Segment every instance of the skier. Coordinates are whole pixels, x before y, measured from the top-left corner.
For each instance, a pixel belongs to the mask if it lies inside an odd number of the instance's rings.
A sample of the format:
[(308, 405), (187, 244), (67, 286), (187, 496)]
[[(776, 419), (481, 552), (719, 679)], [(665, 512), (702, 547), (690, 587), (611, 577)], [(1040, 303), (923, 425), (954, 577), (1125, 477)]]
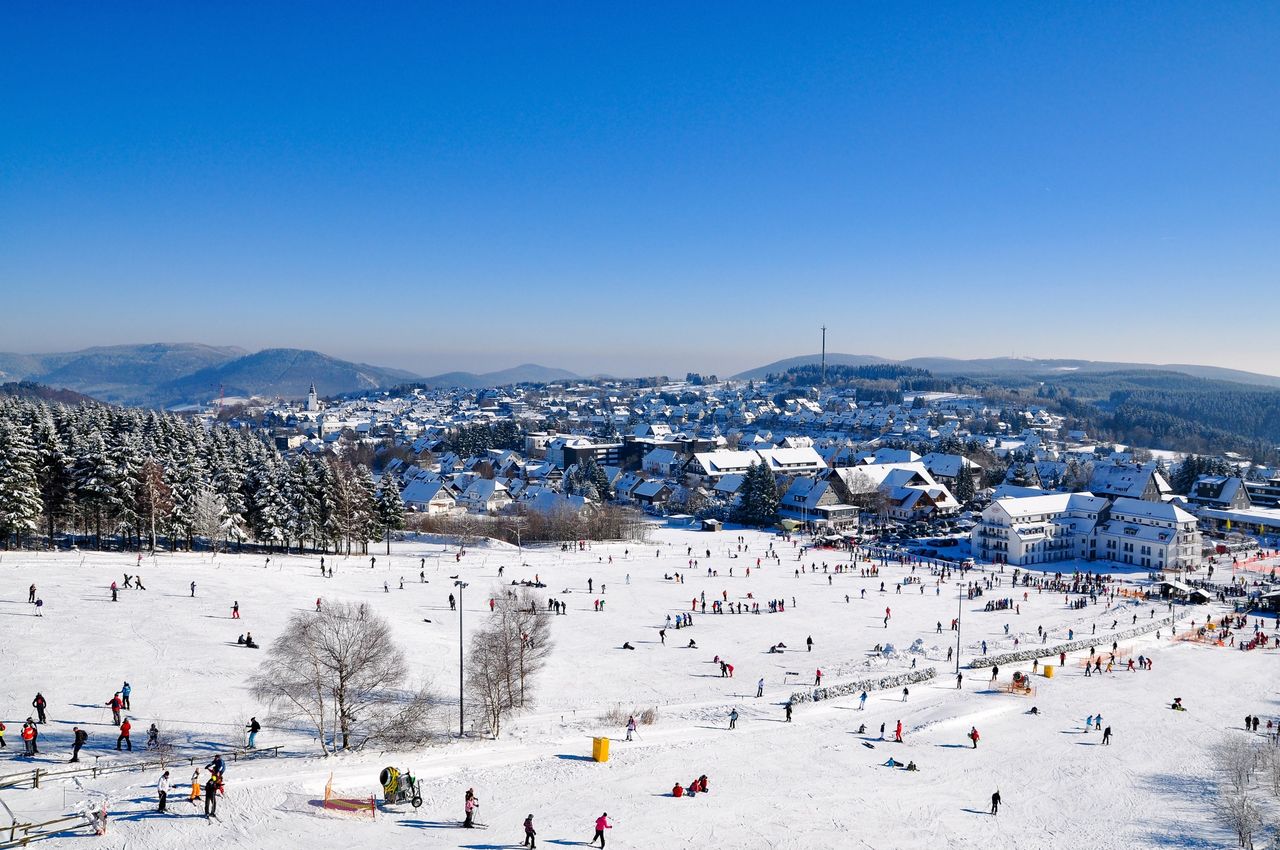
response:
[(238, 600), (233, 602), (231, 617), (233, 619), (240, 619), (240, 613), (239, 609)]
[(21, 731), (21, 735), (24, 745), (24, 755), (27, 757), (33, 757), (37, 752), (35, 740), (36, 734), (34, 724), (28, 719), (24, 724)]
[(859, 698), (859, 710), (865, 710), (865, 704), (868, 694), (864, 691), (862, 691)]
[(39, 691), (33, 700), (32, 705), (37, 711), (38, 722), (42, 724), (47, 722), (46, 715), (46, 700)]
[(815, 675), (815, 686), (820, 686), (822, 678), (822, 673), (821, 669), (817, 669)]
[(904, 703), (907, 701), (909, 693), (909, 689), (905, 687), (903, 689), (903, 696), (902, 700)]
[(200, 798), (201, 786), (199, 769), (194, 769), (191, 781), (189, 797), (189, 801), (193, 804)]
[(604, 849), (605, 843), (605, 837), (604, 830), (612, 828), (612, 825), (608, 822), (607, 813), (603, 813), (600, 817), (595, 820), (595, 834), (589, 845), (593, 845), (597, 838), (600, 842), (600, 847)]
[(448, 599), (451, 611), (456, 610), (456, 601), (454, 595), (450, 592)]
[(251, 717), (250, 723), (245, 726), (249, 733), (247, 745), (247, 749), (256, 749), (256, 736), (261, 729), (261, 725), (256, 719), (256, 717)]
[(33, 604), (35, 603), (37, 589), (34, 583), (29, 586), (29, 592), (28, 603)]
[(118, 588), (117, 584), (114, 580), (110, 585), (111, 597), (111, 602), (118, 602)]
[(322, 598), (318, 597), (315, 603), (315, 609), (317, 613), (320, 613), (322, 608)]
[(1001, 796), (999, 790), (998, 790), (991, 795), (991, 813), (993, 816), (998, 814), (998, 809), (1001, 802)]
[(903, 725), (901, 720), (898, 720), (896, 724), (895, 733), (895, 742), (899, 743), (903, 742), (902, 734), (903, 730)]
[(533, 822), (533, 814), (529, 813), (526, 818), (523, 825), (525, 838), (521, 845), (532, 849), (536, 847), (536, 832)]
[(169, 781), (170, 774), (168, 770), (165, 770), (156, 782), (158, 798), (158, 812), (162, 813), (166, 812), (166, 805), (170, 782)]
[(119, 734), (116, 745), (117, 751), (121, 750), (121, 743), (126, 744), (129, 751), (133, 751), (130, 737), (131, 725), (127, 717), (120, 725), (119, 730)]
[(729, 729), (732, 730), (736, 728), (736, 723), (739, 715), (735, 707), (729, 714)]
[(632, 741), (632, 737), (637, 727), (636, 721), (634, 716), (630, 716), (626, 725), (626, 741)]
[(792, 722), (792, 716), (793, 708), (792, 704), (789, 700), (784, 706), (785, 714), (785, 722), (790, 723)]
[(217, 797), (219, 786), (221, 782), (219, 775), (212, 773), (206, 782), (204, 787), (205, 797), (205, 818), (217, 817)]
[(462, 826), (466, 828), (474, 828), (474, 813), (479, 804), (478, 798), (476, 797), (472, 788), (468, 788), (465, 795), (464, 802), (465, 818)]
[(77, 726), (73, 728), (73, 753), (70, 762), (79, 762), (79, 752), (87, 741), (88, 733)]
[(813, 640), (811, 636), (806, 638), (807, 651), (811, 652), (813, 647)]
[(1111, 727), (1107, 726), (1104, 731), (1103, 736), (1103, 745), (1109, 745), (1112, 732)]
[(113, 725), (119, 726), (121, 722), (121, 718), (120, 714), (123, 704), (120, 693), (117, 692), (105, 705), (109, 706), (112, 711), (113, 721)]
[(130, 703), (131, 689), (131, 685), (126, 681), (124, 681), (120, 693), (123, 709), (128, 711), (131, 707)]
[(764, 688), (764, 678), (759, 678), (757, 686), (757, 692), (756, 697), (758, 698), (762, 697)]
[(6, 728), (4, 723), (0, 720), (0, 749), (5, 749), (7, 746), (4, 740), (4, 733)]
[(191, 598), (194, 598), (196, 593), (196, 582), (192, 581), (190, 584), (190, 594)]

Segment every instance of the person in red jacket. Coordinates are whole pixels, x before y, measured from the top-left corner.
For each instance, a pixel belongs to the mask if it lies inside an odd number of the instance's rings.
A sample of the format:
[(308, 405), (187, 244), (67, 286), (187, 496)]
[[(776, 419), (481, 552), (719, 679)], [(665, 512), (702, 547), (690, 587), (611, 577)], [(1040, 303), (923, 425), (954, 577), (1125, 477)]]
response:
[(35, 740), (36, 736), (36, 732), (34, 724), (29, 721), (24, 724), (21, 732), (21, 736), (24, 743), (24, 752), (25, 756), (30, 757), (37, 753)]
[(129, 751), (133, 751), (130, 737), (131, 725), (127, 717), (120, 725), (119, 730), (119, 734), (116, 745), (116, 750), (121, 750), (121, 744), (124, 743), (127, 747)]
[(903, 728), (902, 721), (898, 720), (896, 725), (895, 732), (895, 742), (899, 743), (903, 742), (902, 734)]
[(978, 741), (980, 737), (978, 730), (976, 730), (976, 727), (971, 727), (971, 730), (968, 736), (971, 740), (972, 744), (972, 747), (976, 749)]
[(120, 712), (123, 706), (123, 702), (119, 693), (117, 693), (105, 704), (111, 708), (113, 716), (113, 725), (119, 726), (121, 722)]
[(678, 798), (684, 796), (684, 789), (678, 781), (674, 786), (672, 790), (672, 796)]

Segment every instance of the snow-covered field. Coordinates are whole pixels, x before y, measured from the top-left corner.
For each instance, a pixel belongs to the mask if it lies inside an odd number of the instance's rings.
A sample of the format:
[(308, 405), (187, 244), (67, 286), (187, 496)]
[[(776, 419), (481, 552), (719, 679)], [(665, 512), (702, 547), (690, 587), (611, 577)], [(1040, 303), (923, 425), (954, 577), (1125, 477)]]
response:
[[(435, 542), (398, 542), (390, 557), (337, 559), (334, 579), (320, 578), (318, 557), (207, 555), (161, 555), (137, 565), (132, 554), (4, 553), (0, 560), (0, 716), (8, 726), (0, 776), (36, 767), (63, 768), (74, 723), (90, 730), (86, 763), (151, 758), (142, 748), (118, 756), (105, 703), (126, 679), (131, 682), (136, 745), (154, 721), (183, 758), (172, 774), (179, 787), (212, 753), (240, 744), (250, 715), (265, 722), (259, 746), (283, 745), (281, 756), (231, 763), (217, 821), (207, 822), (178, 787), (170, 815), (154, 813), (155, 769), (0, 791), (0, 798), (23, 823), (56, 818), (103, 796), (110, 800), (110, 833), (100, 840), (79, 834), (45, 843), (147, 849), (231, 841), (221, 846), (340, 848), (375, 845), (486, 848), (519, 845), (523, 818), (533, 812), (543, 845), (585, 844), (598, 814), (610, 814), (609, 847), (1137, 848), (1233, 846), (1209, 812), (1206, 748), (1250, 713), (1276, 717), (1274, 650), (1241, 652), (1146, 635), (1121, 646), (1154, 659), (1153, 671), (1083, 677), (1079, 652), (1051, 679), (1036, 676), (1034, 697), (1017, 696), (989, 687), (990, 670), (967, 670), (962, 690), (945, 660), (958, 589), (918, 569), (924, 585), (893, 592), (910, 567), (889, 565), (877, 579), (822, 571), (846, 560), (831, 551), (798, 552), (771, 534), (730, 530), (716, 534), (657, 529), (648, 544), (604, 545), (568, 554), (555, 547), (525, 549), (479, 545), (455, 562), (454, 548)], [(245, 687), (263, 654), (234, 645), (242, 631), (267, 646), (292, 612), (314, 610), (315, 600), (366, 600), (391, 620), (413, 663), (446, 700), (457, 694), (458, 619), (446, 602), (457, 574), (467, 581), (463, 626), (480, 625), (500, 584), (537, 575), (570, 609), (552, 620), (555, 651), (538, 685), (537, 705), (492, 741), (478, 735), (410, 753), (360, 753), (325, 759), (303, 729), (275, 727)], [(1071, 610), (1060, 593), (1015, 592), (1006, 585), (963, 604), (962, 658), (1038, 644), (1037, 626), (1049, 630), (1048, 645), (1097, 630), (1099, 647), (1109, 646), (1113, 620), (1121, 631), (1165, 608), (1126, 601)], [(385, 764), (411, 768), (425, 783), (425, 805), (363, 819), (323, 812), (314, 805), (332, 771), (336, 788), (353, 795), (378, 794), (377, 774)], [(909, 670), (916, 637), (927, 649), (917, 666), (938, 668), (937, 679), (914, 685), (905, 704), (900, 690), (872, 693), (861, 712), (856, 696), (798, 705), (791, 725), (783, 721), (786, 695), (809, 686), (820, 667), (826, 685)], [(50, 702), (36, 763), (10, 758), (21, 749), (19, 729), (37, 690)], [(658, 708), (659, 720), (630, 743), (602, 715), (616, 705)], [(709, 603), (726, 595), (732, 603), (785, 599), (783, 613), (713, 615)], [(656, 631), (705, 591), (709, 613), (695, 613), (692, 631), (669, 629), (664, 647)], [(480, 795), (482, 832), (457, 829), (466, 788)], [(706, 773), (712, 793), (673, 800), (670, 787)], [(1085, 716), (1101, 713), (1115, 734), (1110, 747), (1083, 731)], [(589, 762), (592, 735), (614, 738), (609, 763)], [(147, 591), (123, 590), (112, 604), (108, 586), (140, 571)], [(1015, 595), (1021, 611), (983, 612), (986, 600)], [(903, 744), (878, 741), (881, 722), (891, 731), (899, 719), (906, 730)], [(770, 541), (776, 541), (782, 562), (755, 566)], [(42, 618), (25, 601), (32, 581), (45, 603)], [(1180, 608), (1181, 625), (1222, 608)], [(921, 768), (913, 773), (881, 766), (890, 756)], [(456, 734), (456, 706), (442, 708), (440, 721)], [(897, 657), (871, 657), (876, 643), (895, 644)], [(720, 677), (716, 654), (735, 665), (734, 679)], [(1005, 801), (998, 818), (986, 813), (997, 788)], [(972, 725), (982, 734), (976, 751), (965, 737)], [(738, 707), (738, 729), (727, 730), (727, 713)], [(732, 558), (740, 532), (750, 549)], [(233, 600), (239, 602), (242, 620), (229, 619)], [(1167, 709), (1181, 695), (1189, 712)], [(780, 640), (787, 652), (767, 653)]]

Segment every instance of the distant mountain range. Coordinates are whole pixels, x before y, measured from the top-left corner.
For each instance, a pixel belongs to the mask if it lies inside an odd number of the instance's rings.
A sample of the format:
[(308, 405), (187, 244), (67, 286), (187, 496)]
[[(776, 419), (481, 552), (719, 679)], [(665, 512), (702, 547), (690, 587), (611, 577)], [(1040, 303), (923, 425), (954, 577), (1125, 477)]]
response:
[[(901, 360), (870, 355), (828, 353), (825, 358), (828, 365), (858, 366), (879, 363), (891, 363), (927, 370), (937, 375), (959, 375), (979, 378), (1018, 375), (1027, 376), (1060, 373), (1097, 373), (1140, 370), (1176, 372), (1200, 378), (1269, 387), (1280, 387), (1280, 377), (1226, 368), (1188, 364), (1152, 364), (1071, 359), (1045, 359), (1008, 357), (973, 359), (963, 359), (939, 357), (920, 357)], [(783, 359), (733, 375), (737, 380), (763, 380), (767, 374), (780, 373), (792, 367), (822, 362), (820, 353)]]
[(521, 383), (547, 383), (563, 380), (573, 380), (580, 376), (566, 370), (532, 364), (523, 364), (518, 366), (502, 370), (479, 374), (468, 372), (450, 372), (414, 381), (435, 388), (455, 388), (476, 389), (509, 385)]
[(267, 349), (253, 353), (237, 347), (221, 347), (190, 343), (156, 343), (91, 348), (73, 352), (33, 355), (0, 352), (0, 382), (37, 382), (48, 387), (61, 388), (115, 404), (163, 407), (208, 401), (225, 396), (303, 398), (313, 383), (322, 397), (413, 383), (434, 387), (478, 388), (525, 382), (545, 382), (575, 378), (572, 372), (530, 364), (488, 373), (452, 372), (425, 378), (409, 371), (342, 360), (309, 349)]

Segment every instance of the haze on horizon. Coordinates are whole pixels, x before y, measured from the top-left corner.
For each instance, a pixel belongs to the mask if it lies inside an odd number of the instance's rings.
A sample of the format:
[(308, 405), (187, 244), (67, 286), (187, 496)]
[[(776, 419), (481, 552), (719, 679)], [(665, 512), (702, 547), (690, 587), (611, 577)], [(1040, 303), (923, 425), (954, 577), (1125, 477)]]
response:
[(590, 374), (730, 373), (819, 349), (818, 325), (829, 325), (828, 351), (887, 356), (1027, 356), (1210, 364), (1280, 375), (1280, 338), (1270, 323), (1280, 292), (1280, 5), (1263, 3), (1076, 6), (1059, 4), (779, 7), (762, 4), (528, 7), (502, 4), (82, 5), (15, 3), (1, 11), (0, 350), (32, 353), (155, 340), (306, 349), (427, 374), (538, 363)]

